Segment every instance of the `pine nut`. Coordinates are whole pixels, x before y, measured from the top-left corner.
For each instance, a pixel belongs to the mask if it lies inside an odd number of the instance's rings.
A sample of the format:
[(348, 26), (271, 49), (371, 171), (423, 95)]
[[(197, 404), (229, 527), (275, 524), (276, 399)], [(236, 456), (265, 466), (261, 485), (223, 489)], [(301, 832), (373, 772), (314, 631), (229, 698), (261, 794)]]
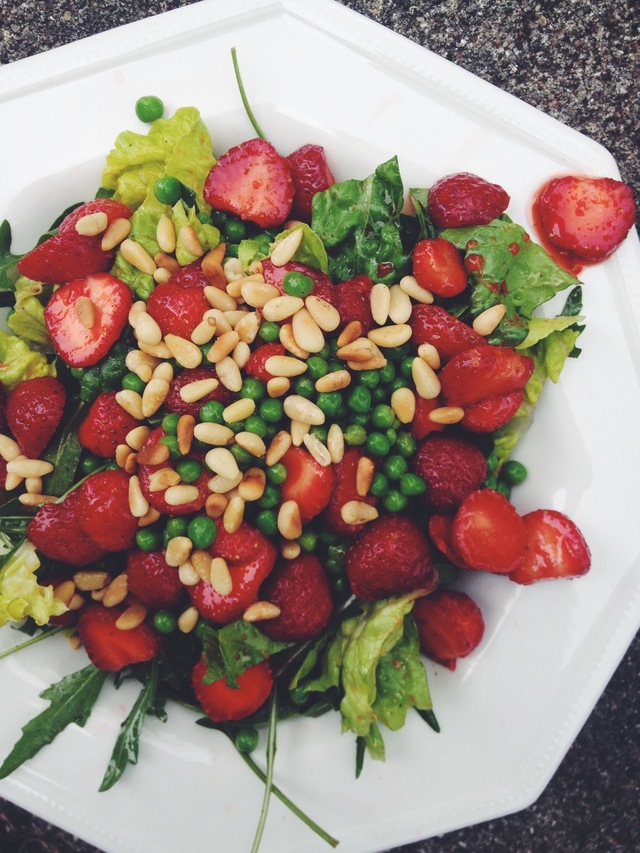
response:
[(434, 399), (440, 394), (441, 386), (439, 379), (431, 367), (420, 357), (413, 358), (411, 369), (412, 378), (419, 396), (424, 399)]
[(274, 398), (281, 397), (289, 391), (291, 383), (289, 379), (285, 377), (274, 377), (267, 381), (267, 392), (270, 398)]
[(368, 494), (375, 472), (375, 465), (372, 460), (365, 456), (359, 458), (356, 473), (356, 492), (360, 497), (364, 497)]
[(256, 312), (246, 312), (244, 317), (239, 320), (234, 329), (238, 335), (241, 342), (248, 344), (252, 344), (258, 333), (260, 326), (260, 318)]
[(310, 454), (319, 465), (323, 467), (329, 467), (332, 463), (331, 457), (327, 448), (316, 435), (309, 433), (303, 437), (303, 442)]
[(160, 379), (170, 383), (174, 377), (174, 370), (172, 364), (167, 361), (160, 361), (154, 369), (152, 375), (152, 379)]
[(129, 509), (132, 516), (136, 518), (141, 518), (145, 516), (149, 509), (149, 503), (142, 492), (138, 476), (134, 475), (129, 478), (128, 489), (128, 497)]
[(337, 340), (337, 346), (342, 347), (351, 343), (361, 337), (362, 333), (362, 325), (360, 321), (354, 320), (347, 324), (340, 334)]
[(237, 258), (230, 258), (225, 261), (223, 267), (227, 281), (233, 281), (238, 279), (244, 277), (244, 269), (241, 261)]
[(165, 561), (169, 566), (178, 567), (189, 559), (193, 546), (192, 541), (186, 536), (173, 536), (167, 543), (164, 557)]
[(292, 437), (287, 431), (281, 430), (273, 437), (266, 454), (265, 460), (267, 465), (271, 466), (277, 463), (282, 458), (292, 445)]
[(457, 423), (464, 417), (464, 411), (462, 408), (454, 406), (444, 406), (432, 410), (429, 414), (429, 419), (435, 423), (447, 425)]
[(80, 296), (76, 298), (74, 305), (78, 318), (85, 329), (92, 329), (95, 324), (96, 315), (94, 302), (88, 297), (84, 296)]
[(285, 323), (280, 326), (279, 338), (280, 342), (290, 354), (299, 359), (306, 360), (308, 359), (311, 353), (307, 350), (302, 348), (297, 341), (293, 331), (293, 327), (291, 323)]
[(69, 604), (75, 593), (75, 583), (71, 580), (67, 580), (60, 583), (54, 590), (54, 595), (68, 607)]
[(233, 533), (237, 531), (242, 523), (244, 516), (244, 512), (245, 502), (240, 496), (236, 495), (231, 498), (223, 514), (223, 524), (224, 530), (228, 533)]
[(146, 344), (139, 341), (138, 344), (141, 351), (162, 360), (166, 360), (172, 357), (171, 353), (166, 344), (162, 341), (160, 344), (154, 345)]
[(377, 283), (372, 288), (370, 294), (370, 307), (372, 316), (375, 323), (379, 326), (383, 326), (386, 322), (389, 316), (390, 300), (391, 296), (389, 287), (383, 283)]
[[(43, 494), (24, 493), (18, 496), (18, 499), (21, 504), (28, 507), (35, 507), (47, 503), (55, 503), (60, 499), (55, 496)], [(7, 477), (7, 481), (5, 483), (5, 490), (10, 491), (20, 485), (20, 481), (13, 486), (9, 485), (9, 477)]]
[(241, 371), (246, 366), (251, 356), (251, 351), (248, 344), (240, 340), (231, 354), (231, 356)]
[(235, 300), (225, 291), (211, 285), (209, 285), (202, 290), (211, 307), (221, 311), (230, 310), (235, 310), (237, 306)]
[(173, 274), (167, 269), (161, 268), (157, 268), (153, 274), (154, 281), (158, 284), (163, 284), (168, 282), (171, 278)]
[(416, 404), (415, 395), (411, 389), (405, 387), (396, 389), (391, 396), (390, 404), (396, 417), (404, 424), (408, 424), (412, 422), (415, 416)]
[(43, 483), (41, 477), (29, 477), (25, 479), (25, 488), (28, 494), (41, 494), (43, 490)]
[(7, 463), (5, 471), (9, 474), (15, 474), (21, 478), (43, 477), (55, 470), (53, 464), (47, 461), (38, 459), (29, 459), (25, 457), (19, 457)]
[(128, 218), (121, 217), (110, 222), (103, 234), (101, 242), (101, 249), (106, 252), (111, 250), (120, 244), (123, 240), (127, 238), (131, 231), (131, 224)]
[(152, 276), (157, 268), (156, 263), (143, 246), (127, 237), (120, 245), (120, 251), (125, 260), (141, 272)]
[(185, 414), (180, 417), (178, 421), (176, 433), (178, 448), (181, 454), (185, 456), (190, 452), (192, 443), (194, 436), (195, 418), (189, 414)]
[(212, 472), (230, 480), (236, 479), (240, 473), (236, 460), (232, 453), (227, 448), (217, 447), (207, 452), (204, 462)]
[(187, 587), (197, 585), (201, 580), (201, 579), (190, 560), (188, 560), (178, 566), (178, 575), (182, 584)]
[(266, 453), (266, 446), (262, 438), (258, 435), (254, 433), (246, 431), (242, 431), (235, 435), (235, 442), (241, 447), (252, 455), (259, 458), (263, 457)]
[(495, 330), (505, 316), (506, 310), (506, 305), (499, 303), (488, 308), (479, 314), (473, 321), (472, 327), (475, 332), (483, 336), (488, 336)]
[(211, 555), (205, 549), (196, 549), (191, 552), (190, 560), (198, 575), (203, 582), (209, 583), (211, 571)]
[(273, 298), (266, 303), (262, 310), (262, 315), (264, 319), (270, 322), (280, 322), (292, 316), (304, 306), (304, 302), (302, 298), (284, 294)]
[(138, 300), (133, 303), (129, 311), (128, 316), (128, 322), (131, 327), (135, 329), (138, 319), (141, 314), (146, 313), (146, 303), (142, 300)]
[(161, 515), (157, 509), (150, 507), (146, 514), (138, 520), (138, 527), (141, 528), (147, 527), (153, 524), (160, 519)]
[(305, 300), (305, 306), (321, 330), (325, 332), (330, 332), (335, 330), (340, 324), (340, 315), (336, 308), (327, 301), (317, 296), (310, 294)]
[(68, 642), (71, 649), (75, 651), (80, 649), (82, 645), (80, 638), (78, 634), (73, 634), (68, 637)]
[(164, 342), (172, 356), (184, 368), (191, 369), (199, 366), (202, 361), (202, 353), (198, 346), (192, 342), (182, 337), (173, 334), (169, 334), (164, 337)]
[(280, 551), (282, 558), (288, 560), (292, 560), (297, 558), (301, 551), (301, 547), (299, 543), (295, 541), (286, 541), (281, 544)]
[(135, 349), (128, 352), (125, 361), (128, 370), (134, 373), (145, 383), (150, 380), (154, 370), (159, 363), (159, 359), (145, 353), (138, 349)]
[(177, 623), (178, 629), (183, 633), (189, 633), (194, 630), (197, 624), (199, 616), (198, 610), (194, 607), (188, 607), (179, 617)]
[(305, 436), (310, 432), (311, 425), (300, 421), (292, 420), (290, 426), (290, 431), (293, 446), (299, 447), (303, 444)]
[(343, 460), (345, 447), (344, 440), (344, 435), (341, 428), (338, 424), (334, 423), (328, 429), (327, 445), (331, 458), (332, 464), (337, 464)]
[(232, 330), (221, 335), (210, 348), (206, 358), (214, 364), (221, 361), (231, 353), (240, 340), (238, 333)]
[(140, 626), (146, 618), (147, 614), (147, 607), (141, 603), (138, 602), (128, 607), (119, 617), (115, 623), (116, 628), (123, 631), (132, 630)]
[(234, 280), (226, 284), (226, 291), (227, 295), (234, 299), (238, 303), (242, 301), (242, 296), (241, 292), (242, 284), (242, 280)]
[(238, 486), (238, 495), (246, 502), (251, 502), (259, 500), (262, 496), (264, 492), (266, 484), (266, 474), (261, 468), (249, 468), (244, 474), (242, 480)]
[(322, 331), (308, 310), (304, 306), (292, 316), (292, 329), (294, 338), (297, 344), (303, 349), (311, 353), (316, 353), (321, 351), (325, 344), (325, 339)]
[(11, 491), (19, 487), (23, 482), (24, 478), (20, 476), (15, 474), (7, 473), (5, 478), (4, 489), (7, 491)]
[(207, 498), (205, 504), (205, 511), (207, 516), (215, 520), (222, 516), (227, 505), (228, 500), (224, 494), (210, 494)]
[(270, 602), (264, 601), (257, 601), (248, 607), (244, 612), (242, 617), (244, 621), (253, 623), (270, 619), (277, 618), (281, 612), (280, 608), (276, 605)]
[(174, 225), (171, 219), (167, 215), (162, 215), (158, 221), (156, 229), (156, 241), (161, 251), (168, 254), (172, 254), (175, 250), (176, 246), (176, 234)]
[(197, 440), (209, 445), (220, 446), (224, 446), (233, 442), (234, 438), (234, 433), (232, 429), (221, 424), (205, 422), (202, 422), (195, 425), (194, 430), (194, 435)]
[(109, 223), (106, 212), (100, 211), (94, 213), (88, 214), (79, 218), (75, 225), (75, 229), (78, 234), (84, 236), (97, 236), (105, 231)]
[(161, 343), (162, 339), (162, 332), (159, 325), (153, 317), (148, 312), (144, 311), (139, 313), (136, 319), (135, 332), (136, 337), (139, 342), (154, 346)]
[(243, 381), (242, 375), (238, 366), (231, 357), (227, 356), (216, 364), (216, 370), (218, 378), (222, 385), (230, 391), (236, 393), (240, 391), (242, 387)]
[(382, 355), (377, 345), (374, 341), (364, 337), (360, 337), (346, 345), (339, 347), (336, 354), (341, 359), (353, 362), (366, 362), (374, 358)]
[(192, 225), (186, 225), (181, 228), (178, 236), (178, 240), (186, 250), (188, 252), (197, 258), (202, 257), (204, 250), (197, 234)]
[(265, 362), (265, 370), (273, 376), (282, 376), (287, 377), (298, 376), (307, 371), (307, 363), (299, 359), (288, 356), (280, 356), (276, 355), (268, 358)]
[(367, 337), (377, 345), (384, 348), (395, 348), (401, 346), (411, 338), (412, 332), (411, 327), (406, 324), (396, 324), (373, 329), (369, 332)]
[(203, 345), (212, 340), (217, 330), (217, 324), (214, 318), (210, 317), (206, 317), (196, 326), (191, 334), (191, 342), (199, 346)]
[(283, 406), (285, 414), (291, 419), (303, 423), (311, 425), (320, 425), (324, 423), (326, 418), (324, 412), (315, 404), (310, 400), (299, 395), (290, 395), (285, 398)]
[(408, 322), (412, 313), (412, 304), (409, 295), (402, 290), (399, 285), (393, 285), (390, 289), (390, 295), (389, 318), (396, 324), (404, 324)]
[(84, 606), (85, 602), (85, 598), (77, 592), (72, 598), (68, 604), (68, 610), (73, 612), (80, 610)]
[(283, 266), (287, 263), (292, 260), (301, 244), (303, 236), (303, 230), (300, 228), (294, 230), (277, 242), (271, 253), (270, 258), (273, 265), (278, 267)]
[(320, 393), (330, 392), (348, 387), (351, 382), (351, 374), (345, 370), (340, 370), (326, 374), (318, 379), (315, 384), (315, 389)]
[(362, 525), (377, 518), (379, 514), (376, 508), (363, 501), (352, 500), (345, 503), (341, 509), (341, 515), (342, 519), (346, 524), (353, 525)]
[(241, 294), (242, 298), (246, 304), (254, 308), (263, 308), (269, 301), (280, 296), (281, 294), (278, 288), (265, 282), (263, 277), (261, 276), (262, 281), (250, 276), (241, 283)]
[(227, 563), (222, 557), (216, 557), (212, 559), (210, 569), (210, 584), (216, 593), (220, 595), (229, 595), (233, 589), (233, 579)]
[(149, 476), (149, 483), (148, 485), (149, 491), (153, 493), (163, 491), (171, 486), (177, 486), (181, 481), (181, 477), (177, 471), (170, 467), (165, 467), (153, 471)]
[(277, 526), (280, 533), (286, 540), (293, 540), (299, 538), (302, 532), (302, 525), (299, 507), (295, 500), (289, 500), (283, 502), (279, 509), (277, 519)]
[(164, 496), (165, 502), (171, 506), (183, 506), (199, 499), (199, 490), (196, 486), (185, 484), (173, 485), (166, 489)]
[(182, 400), (186, 403), (191, 403), (199, 401), (217, 389), (220, 383), (217, 379), (212, 377), (191, 382), (182, 386), (179, 393)]
[(102, 598), (102, 602), (105, 607), (114, 607), (124, 601), (128, 593), (128, 583), (126, 574), (122, 573), (115, 578), (107, 587)]
[(434, 297), (432, 293), (419, 285), (414, 276), (407, 275), (402, 278), (399, 283), (399, 287), (410, 297), (423, 304), (430, 304), (434, 302)]
[(231, 325), (224, 314), (229, 313), (216, 308), (210, 308), (203, 316), (203, 320), (213, 319), (216, 324), (216, 335), (221, 335), (232, 330)]
[(148, 437), (151, 431), (149, 426), (141, 425), (134, 428), (127, 433), (125, 440), (128, 446), (134, 451), (138, 451), (142, 448)]
[(222, 289), (226, 287), (227, 279), (222, 266), (220, 262), (214, 253), (213, 249), (204, 256), (201, 265), (202, 271), (210, 285)]
[(243, 476), (240, 471), (235, 479), (229, 479), (217, 474), (209, 480), (207, 486), (212, 493), (220, 495), (225, 495), (228, 501), (230, 498), (229, 493), (237, 487), (241, 481)]
[(0, 434), (0, 456), (7, 462), (12, 461), (21, 455), (19, 447), (15, 440), (4, 434)]
[(180, 270), (180, 265), (174, 256), (160, 252), (155, 255), (153, 259), (158, 268), (166, 269), (173, 274)]
[(124, 469), (127, 465), (128, 460), (131, 455), (135, 456), (128, 444), (124, 443), (117, 446), (115, 452), (115, 459), (116, 463), (120, 468)]
[(423, 359), (434, 371), (440, 369), (441, 365), (441, 361), (440, 356), (435, 346), (429, 343), (423, 343), (418, 348), (417, 352), (419, 357)]
[(155, 414), (165, 401), (169, 392), (169, 382), (163, 379), (157, 378), (152, 378), (146, 386), (143, 392), (141, 400), (142, 413), (144, 418), (148, 418)]
[(73, 577), (73, 581), (77, 590), (84, 592), (89, 592), (104, 588), (110, 580), (110, 576), (107, 572), (94, 570), (83, 570), (75, 573)]
[(139, 464), (148, 465), (155, 465), (162, 464), (168, 460), (170, 455), (169, 447), (163, 443), (153, 443), (155, 444), (145, 445), (138, 451), (137, 460)]

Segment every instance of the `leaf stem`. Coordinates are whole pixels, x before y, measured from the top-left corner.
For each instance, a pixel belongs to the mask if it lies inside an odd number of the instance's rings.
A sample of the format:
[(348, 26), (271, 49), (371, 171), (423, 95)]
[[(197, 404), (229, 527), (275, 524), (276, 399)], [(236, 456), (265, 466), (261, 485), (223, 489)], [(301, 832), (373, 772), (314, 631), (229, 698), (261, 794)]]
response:
[(240, 72), (237, 56), (236, 48), (232, 46), (231, 53), (235, 76), (239, 91), (245, 111), (257, 135), (262, 139), (267, 139), (259, 125), (247, 98)]
[(54, 635), (64, 630), (64, 626), (59, 626), (41, 633), (20, 644), (2, 652), (0, 652), (0, 659), (7, 657), (14, 653), (37, 643), (46, 638)]
[(277, 690), (274, 686), (271, 697), (266, 757), (267, 761), (266, 775), (264, 782), (265, 787), (264, 791), (263, 802), (258, 825), (251, 850), (251, 853), (257, 853), (261, 842), (266, 822), (269, 804), (270, 799), (273, 787), (273, 776), (275, 759), (276, 747), (277, 707)]

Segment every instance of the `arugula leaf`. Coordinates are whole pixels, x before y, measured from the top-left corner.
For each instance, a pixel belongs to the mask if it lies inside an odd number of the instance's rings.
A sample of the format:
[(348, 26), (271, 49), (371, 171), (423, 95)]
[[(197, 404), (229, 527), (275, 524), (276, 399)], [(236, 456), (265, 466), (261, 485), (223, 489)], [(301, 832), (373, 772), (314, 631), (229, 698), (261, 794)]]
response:
[(54, 465), (54, 470), (48, 477), (45, 485), (47, 494), (61, 496), (67, 492), (73, 484), (76, 472), (83, 449), (77, 435), (77, 428), (84, 415), (85, 407), (81, 405), (69, 420), (65, 421), (65, 426), (56, 445), (44, 457)]
[(22, 729), (23, 733), (0, 768), (0, 778), (6, 777), (25, 762), (37, 754), (41, 748), (52, 742), (58, 734), (71, 723), (84, 727), (97, 700), (108, 673), (90, 664), (82, 670), (67, 676), (41, 693), (40, 697), (51, 702), (50, 706), (26, 724)]
[(434, 239), (437, 235), (437, 231), (430, 218), (427, 212), (428, 189), (410, 188), (409, 193), (420, 227), (420, 234), (419, 239)]
[(216, 630), (207, 626), (203, 633), (203, 649), (207, 670), (203, 679), (204, 683), (209, 684), (225, 677), (229, 686), (237, 687), (237, 677), (251, 666), (264, 660), (276, 653), (290, 647), (292, 643), (284, 643), (271, 640), (254, 625), (239, 620)]
[(376, 168), (374, 174), (361, 181), (353, 179), (338, 183), (314, 196), (312, 207), (312, 229), (323, 241), (329, 257), (329, 275), (335, 282), (342, 282), (364, 273), (375, 281), (391, 284), (409, 271), (409, 257), (402, 245), (400, 216), (404, 201), (404, 193), (397, 158), (393, 157)]
[(145, 719), (155, 705), (158, 682), (158, 660), (156, 657), (151, 663), (146, 680), (140, 693), (129, 714), (121, 726), (106, 772), (99, 789), (100, 792), (110, 789), (122, 776), (128, 764), (136, 765), (138, 759), (140, 736)]
[(15, 285), (11, 272), (15, 267), (22, 256), (11, 253), (11, 245), (12, 237), (10, 224), (7, 220), (3, 220), (0, 224), (0, 290), (14, 291)]

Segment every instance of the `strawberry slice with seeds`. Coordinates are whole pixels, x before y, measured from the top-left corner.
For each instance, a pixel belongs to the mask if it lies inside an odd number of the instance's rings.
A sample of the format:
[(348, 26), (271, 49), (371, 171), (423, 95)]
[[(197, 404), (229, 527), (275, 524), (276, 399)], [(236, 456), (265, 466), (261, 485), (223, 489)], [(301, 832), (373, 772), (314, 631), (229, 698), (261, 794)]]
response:
[(138, 426), (140, 422), (121, 407), (116, 398), (117, 391), (108, 391), (98, 395), (79, 427), (77, 433), (80, 444), (96, 456), (107, 459), (114, 457), (117, 446), (126, 442), (126, 437), (131, 430)]
[(126, 569), (128, 590), (144, 604), (159, 609), (172, 607), (177, 604), (183, 589), (179, 576), (177, 568), (167, 565), (163, 551), (145, 551), (135, 548), (128, 552)]
[(442, 363), (446, 363), (454, 356), (466, 350), (486, 343), (485, 339), (474, 331), (472, 327), (450, 314), (442, 307), (431, 304), (414, 305), (409, 323), (412, 330), (412, 340), (417, 347), (424, 343), (429, 343), (437, 349)]
[(508, 574), (517, 570), (524, 560), (527, 543), (527, 530), (521, 517), (513, 506), (500, 492), (486, 488), (471, 492), (461, 503), (454, 517), (452, 529), (452, 541), (455, 549), (470, 568), (501, 574)]
[(133, 300), (130, 288), (118, 279), (106, 273), (101, 273), (65, 283), (53, 293), (44, 311), (45, 323), (57, 354), (71, 367), (89, 367), (105, 356), (118, 339), (128, 322), (128, 316)]
[(333, 303), (340, 315), (342, 327), (353, 321), (359, 321), (362, 325), (362, 334), (366, 335), (375, 325), (371, 311), (370, 296), (374, 283), (369, 276), (362, 274), (352, 279), (340, 283), (334, 286), (334, 296)]
[(330, 583), (327, 573), (319, 559), (310, 553), (289, 561), (279, 563), (261, 587), (260, 598), (278, 606), (281, 612), (276, 618), (265, 620), (259, 623), (261, 630), (271, 639), (284, 642), (292, 642), (312, 639), (320, 635), (329, 622), (334, 609)]
[(287, 470), (287, 476), (282, 486), (282, 502), (293, 500), (297, 503), (303, 523), (309, 521), (323, 511), (328, 504), (335, 484), (335, 474), (333, 466), (321, 466), (313, 457), (305, 447), (293, 447), (289, 449), (280, 460)]
[(465, 407), (464, 414), (461, 424), (467, 429), (473, 432), (492, 432), (504, 425), (516, 414), (524, 399), (524, 393), (521, 389), (501, 396), (487, 398), (478, 403)]
[(100, 669), (115, 673), (127, 666), (151, 660), (159, 654), (161, 649), (161, 635), (146, 621), (131, 629), (123, 630), (116, 626), (116, 622), (125, 610), (127, 606), (120, 606), (109, 608), (99, 605), (91, 605), (82, 609), (78, 618), (78, 632), (83, 645), (92, 663)]
[(465, 406), (478, 403), (487, 398), (498, 397), (523, 389), (533, 370), (533, 360), (509, 347), (481, 345), (462, 352), (452, 358), (439, 373), (442, 395), (447, 405)]
[(540, 509), (524, 515), (523, 520), (527, 534), (527, 546), (524, 560), (521, 565), (509, 574), (509, 579), (518, 583), (526, 585), (545, 579), (566, 578), (570, 579), (584, 575), (589, 569), (591, 564), (590, 550), (580, 530), (572, 520), (558, 510)]
[(444, 425), (431, 420), (429, 416), (432, 411), (442, 405), (440, 398), (426, 399), (422, 398), (418, 394), (414, 394), (415, 400), (415, 414), (410, 426), (412, 435), (419, 440), (423, 439), (430, 434), (434, 432), (440, 432), (444, 430)]
[(469, 493), (478, 489), (486, 477), (487, 471), (486, 459), (477, 446), (463, 436), (433, 435), (421, 442), (411, 464), (414, 472), (423, 479), (427, 487), (421, 498), (430, 510), (442, 513), (454, 511)]
[(442, 297), (452, 297), (460, 294), (467, 288), (468, 282), (467, 272), (460, 251), (450, 242), (440, 237), (419, 241), (412, 252), (412, 262), (413, 274), (417, 282), (422, 288)]
[(78, 490), (70, 492), (61, 503), (47, 503), (42, 505), (27, 526), (27, 537), (40, 552), (50, 559), (74, 566), (85, 566), (104, 558), (105, 552), (82, 528), (79, 521), (81, 498)]
[(30, 458), (38, 458), (48, 444), (55, 432), (62, 418), (66, 397), (64, 386), (57, 378), (47, 376), (28, 379), (17, 385), (9, 395), (6, 408), (6, 416), (7, 424), (19, 447), (22, 454)]
[[(154, 481), (154, 475), (168, 468), (170, 472), (175, 473), (174, 465), (169, 459), (168, 454), (163, 457), (163, 461), (157, 462), (141, 461), (153, 457), (154, 449), (158, 444), (160, 452), (164, 446), (160, 440), (166, 435), (161, 425), (150, 432), (138, 456), (139, 465), (138, 472), (140, 488), (149, 505), (162, 514), (172, 517), (186, 515), (202, 509), (209, 494), (208, 483), (211, 475), (203, 465), (201, 474), (197, 480), (189, 485), (194, 486), (196, 490), (194, 498), (177, 505), (168, 503), (166, 499), (168, 485), (161, 489)], [(191, 454), (188, 458), (202, 462), (201, 455)]]
[(138, 519), (132, 515), (129, 506), (129, 476), (121, 469), (96, 472), (89, 476), (78, 490), (80, 497), (79, 522), (82, 530), (105, 551), (115, 552), (127, 549), (133, 545), (138, 527)]
[(463, 172), (443, 177), (434, 183), (429, 190), (427, 205), (428, 214), (436, 227), (441, 229), (479, 225), (483, 225), (500, 216), (507, 208), (510, 198), (503, 188), (471, 173)]
[(221, 722), (245, 719), (259, 709), (267, 700), (273, 687), (274, 679), (268, 661), (263, 661), (247, 668), (237, 679), (238, 688), (230, 687), (225, 678), (206, 684), (204, 680), (207, 669), (205, 660), (201, 659), (192, 670), (192, 686), (197, 699), (207, 716), (215, 722)]
[(328, 165), (325, 150), (322, 146), (315, 144), (305, 144), (288, 155), (287, 159), (291, 167), (294, 181), (295, 188), (291, 216), (306, 222), (311, 222), (312, 203), (314, 195), (318, 192), (326, 190), (335, 183), (335, 179)]
[(163, 335), (173, 334), (189, 340), (193, 331), (202, 320), (204, 315), (211, 307), (204, 295), (203, 288), (197, 287), (185, 287), (170, 281), (156, 286), (147, 300), (147, 310), (149, 314), (159, 325)]
[(341, 511), (343, 506), (350, 501), (358, 501), (366, 503), (371, 506), (375, 506), (377, 502), (376, 498), (371, 495), (360, 496), (357, 492), (357, 474), (359, 461), (365, 454), (357, 448), (352, 447), (345, 450), (343, 458), (338, 464), (333, 466), (335, 470), (335, 485), (331, 492), (330, 500), (325, 515), (327, 527), (334, 532), (349, 536), (357, 535), (362, 529), (360, 525), (346, 523), (342, 517)]
[(461, 591), (445, 589), (440, 589), (428, 596), (417, 600), (414, 605), (412, 614), (416, 622), (421, 649), (426, 656), (453, 671), (456, 667), (457, 659), (467, 656), (479, 645), (484, 634), (484, 622), (480, 608), (469, 595)]
[(265, 229), (282, 224), (289, 215), (295, 191), (295, 187), (290, 164), (268, 141), (256, 137), (232, 148), (212, 167), (205, 182), (204, 191), (205, 200), (215, 209), (231, 213), (244, 220), (250, 221)]

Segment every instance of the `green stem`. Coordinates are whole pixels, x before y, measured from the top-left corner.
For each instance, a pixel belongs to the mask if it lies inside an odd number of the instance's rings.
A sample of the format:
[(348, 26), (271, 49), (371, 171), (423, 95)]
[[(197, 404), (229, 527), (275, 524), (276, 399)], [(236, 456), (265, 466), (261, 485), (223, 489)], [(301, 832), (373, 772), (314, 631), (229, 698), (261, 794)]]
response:
[(237, 57), (236, 48), (232, 46), (231, 52), (234, 70), (235, 75), (239, 91), (245, 111), (258, 137), (265, 140), (266, 138), (257, 121), (247, 98), (241, 76)]
[(274, 686), (271, 697), (266, 758), (267, 762), (266, 774), (264, 783), (265, 787), (262, 807), (259, 821), (251, 851), (251, 853), (257, 853), (261, 842), (266, 822), (269, 804), (270, 799), (273, 787), (273, 776), (275, 759), (276, 747), (277, 705), (277, 691)]
[(41, 633), (18, 645), (10, 649), (0, 652), (0, 659), (7, 657), (14, 653), (37, 643), (46, 638), (54, 635), (64, 630), (64, 626), (60, 626)]

